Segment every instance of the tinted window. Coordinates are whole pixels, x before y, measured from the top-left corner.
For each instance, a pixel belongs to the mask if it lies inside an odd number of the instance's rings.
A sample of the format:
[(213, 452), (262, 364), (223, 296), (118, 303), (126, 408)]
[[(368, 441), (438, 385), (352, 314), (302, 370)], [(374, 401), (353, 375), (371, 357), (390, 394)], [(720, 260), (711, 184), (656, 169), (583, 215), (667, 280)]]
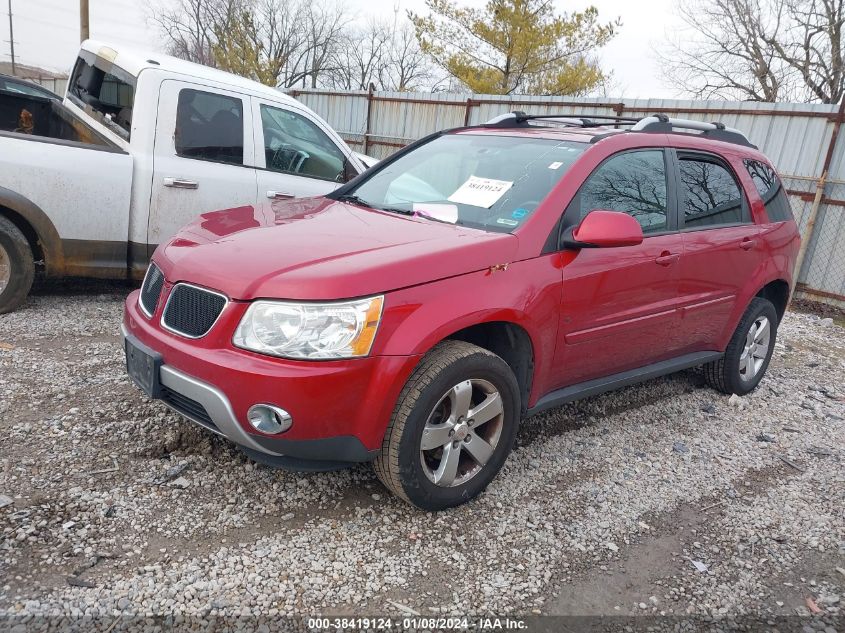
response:
[(29, 83), (25, 81), (20, 81), (6, 80), (0, 76), (0, 89), (9, 92), (31, 96), (41, 97), (53, 99), (60, 99), (57, 95), (37, 85)]
[(705, 158), (689, 157), (680, 156), (679, 171), (681, 186), (681, 197), (685, 228), (695, 228), (716, 225), (738, 223), (743, 221), (743, 204), (741, 191), (733, 176), (724, 165), (719, 162)]
[(135, 77), (123, 70), (98, 58), (86, 59), (79, 57), (69, 84), (69, 93), (92, 111), (98, 120), (127, 140), (130, 138), (135, 86)]
[(771, 167), (761, 162), (752, 160), (746, 160), (745, 165), (765, 206), (770, 222), (779, 222), (793, 219), (791, 208), (786, 194), (779, 178)]
[(390, 162), (374, 167), (374, 173), (346, 195), (354, 195), (369, 206), (429, 219), (498, 232), (510, 232), (527, 220), (585, 149), (586, 143), (516, 136), (500, 136), (492, 134), (451, 133), (439, 136)]
[(234, 164), (243, 164), (243, 141), (244, 135), (243, 112), (243, 103), (241, 99), (224, 95), (190, 89), (184, 89), (179, 92), (175, 137), (176, 153), (180, 156)]
[(658, 150), (623, 153), (610, 158), (596, 169), (580, 190), (580, 202), (581, 218), (594, 209), (600, 209), (624, 212), (635, 218), (641, 225), (644, 233), (663, 231), (668, 228), (666, 169), (663, 152)]
[(264, 141), (265, 160), (267, 169), (331, 180), (342, 180), (346, 156), (317, 125), (305, 117), (290, 111), (261, 104), (261, 113)]

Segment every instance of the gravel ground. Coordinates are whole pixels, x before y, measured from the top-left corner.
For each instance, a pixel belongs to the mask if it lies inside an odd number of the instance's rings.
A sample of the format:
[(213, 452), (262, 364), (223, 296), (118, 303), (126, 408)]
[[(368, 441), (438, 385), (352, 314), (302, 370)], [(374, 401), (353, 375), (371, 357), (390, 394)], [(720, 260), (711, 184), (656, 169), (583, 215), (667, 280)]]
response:
[(437, 514), (422, 513), (389, 496), (366, 465), (328, 474), (295, 474), (257, 466), (228, 444), (142, 397), (125, 376), (118, 332), (126, 286), (91, 282), (44, 287), (21, 311), (0, 317), (0, 504), (0, 566), (0, 614), (22, 627), (42, 615), (182, 614), (192, 616), (358, 614), (661, 615), (706, 617), (793, 616), (798, 630), (842, 631), (845, 623), (845, 327), (813, 315), (789, 313), (782, 324), (774, 359), (760, 388), (746, 398), (728, 398), (705, 387), (699, 372), (691, 371), (566, 406), (524, 421), (516, 448), (499, 477), (482, 497), (460, 508)]

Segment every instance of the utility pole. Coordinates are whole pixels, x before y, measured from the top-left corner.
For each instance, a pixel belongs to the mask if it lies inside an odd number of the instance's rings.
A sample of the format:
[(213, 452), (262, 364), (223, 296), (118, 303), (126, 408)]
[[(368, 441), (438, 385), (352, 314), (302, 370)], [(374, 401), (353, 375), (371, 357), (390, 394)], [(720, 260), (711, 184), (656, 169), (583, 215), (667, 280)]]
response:
[(13, 23), (12, 10), (12, 0), (8, 0), (8, 8), (9, 24), (10, 36), (11, 58), (11, 71), (13, 76), (17, 75), (16, 74), (16, 63), (14, 45)]
[(80, 0), (80, 41), (84, 41), (90, 37), (89, 18), (89, 0)]

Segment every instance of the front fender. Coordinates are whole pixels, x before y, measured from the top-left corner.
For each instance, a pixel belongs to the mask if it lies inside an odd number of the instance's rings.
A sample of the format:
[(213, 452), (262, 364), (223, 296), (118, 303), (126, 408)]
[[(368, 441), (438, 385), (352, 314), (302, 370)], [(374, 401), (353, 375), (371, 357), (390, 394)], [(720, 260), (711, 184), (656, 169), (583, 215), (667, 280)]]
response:
[(535, 373), (529, 402), (546, 387), (549, 370), (553, 358), (558, 326), (561, 286), (561, 273), (558, 253), (509, 264), (505, 270), (484, 270), (393, 292), (386, 297), (386, 308), (372, 353), (382, 355), (419, 356), (426, 353), (438, 343), (458, 331), (474, 325), (491, 322), (506, 322), (516, 324), (527, 332), (533, 348)]

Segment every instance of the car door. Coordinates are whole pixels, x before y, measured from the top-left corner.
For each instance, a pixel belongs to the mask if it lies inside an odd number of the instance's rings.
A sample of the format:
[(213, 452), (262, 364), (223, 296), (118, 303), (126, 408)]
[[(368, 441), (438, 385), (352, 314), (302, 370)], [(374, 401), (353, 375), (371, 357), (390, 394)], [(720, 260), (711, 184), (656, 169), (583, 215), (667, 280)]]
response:
[(175, 80), (162, 81), (154, 147), (152, 191), (147, 243), (154, 246), (165, 241), (196, 216), (210, 211), (255, 204), (256, 178), (253, 160), (252, 118), (249, 97), (231, 91)]
[(330, 192), (363, 169), (350, 150), (333, 138), (333, 134), (307, 112), (286, 104), (253, 98), (253, 114), (255, 121), (261, 123), (255, 127), (255, 163), (257, 167), (257, 199), (280, 200), (323, 195)]
[(749, 203), (731, 164), (722, 157), (706, 152), (678, 150), (676, 154), (681, 233), (684, 244), (684, 255), (680, 269), (679, 290), (681, 297), (679, 332), (688, 351), (719, 350), (719, 340), (736, 310), (744, 309), (737, 301), (749, 279), (763, 262), (766, 254), (760, 243), (759, 228), (751, 219)]
[(611, 248), (585, 248), (564, 253), (559, 333), (554, 362), (558, 387), (565, 386), (647, 365), (676, 355), (678, 345), (674, 332), (677, 322), (679, 266), (683, 256), (682, 240), (677, 231), (674, 179), (669, 177), (671, 157), (666, 150), (649, 148), (626, 151), (609, 157), (595, 169), (581, 187), (566, 212), (565, 225), (574, 226), (591, 210), (600, 209), (624, 212), (636, 218), (643, 229), (644, 239), (640, 245)]

